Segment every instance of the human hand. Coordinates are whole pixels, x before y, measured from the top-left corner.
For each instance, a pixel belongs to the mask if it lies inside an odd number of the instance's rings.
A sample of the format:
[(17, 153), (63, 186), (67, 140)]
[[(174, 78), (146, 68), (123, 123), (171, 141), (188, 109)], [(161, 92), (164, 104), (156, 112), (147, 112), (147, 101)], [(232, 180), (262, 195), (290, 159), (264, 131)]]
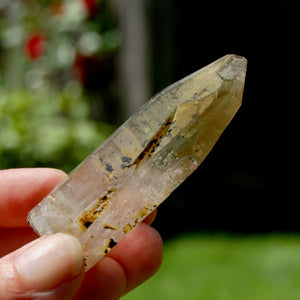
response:
[(84, 273), (83, 259), (80, 245), (77, 239), (72, 236), (61, 233), (39, 238), (28, 225), (26, 221), (28, 211), (50, 192), (52, 188), (66, 176), (63, 172), (53, 169), (14, 169), (0, 171), (0, 299), (77, 299), (118, 299), (123, 295), (140, 284), (155, 273), (161, 264), (163, 248), (161, 239), (158, 233), (148, 225), (152, 222), (155, 216), (151, 215), (141, 224), (132, 231), (116, 246), (92, 268), (88, 272)]

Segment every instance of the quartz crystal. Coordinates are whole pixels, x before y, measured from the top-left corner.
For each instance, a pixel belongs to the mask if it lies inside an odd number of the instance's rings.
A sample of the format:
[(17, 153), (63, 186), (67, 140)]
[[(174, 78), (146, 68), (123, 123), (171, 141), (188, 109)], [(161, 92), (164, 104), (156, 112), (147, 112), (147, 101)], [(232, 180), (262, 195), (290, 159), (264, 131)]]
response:
[(245, 58), (234, 55), (227, 55), (163, 90), (149, 101), (79, 165), (66, 180), (61, 183), (40, 203), (30, 211), (28, 218), (29, 223), (39, 235), (52, 234), (58, 232), (68, 233), (77, 237), (82, 245), (86, 270), (92, 267), (130, 231), (158, 206), (164, 199), (197, 168), (207, 155), (240, 106), (242, 98), (247, 63)]

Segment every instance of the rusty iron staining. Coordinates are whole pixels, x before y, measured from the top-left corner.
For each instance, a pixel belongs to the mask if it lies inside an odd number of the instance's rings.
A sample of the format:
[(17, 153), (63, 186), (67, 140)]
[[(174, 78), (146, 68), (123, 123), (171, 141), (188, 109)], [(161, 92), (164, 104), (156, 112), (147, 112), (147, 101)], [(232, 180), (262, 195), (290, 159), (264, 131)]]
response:
[(103, 196), (98, 199), (101, 203), (107, 201), (107, 200), (112, 198), (112, 195), (116, 190), (112, 188), (113, 189), (109, 189), (104, 196)]
[(79, 224), (81, 228), (85, 231), (89, 226), (93, 224), (93, 223), (99, 216), (104, 209), (108, 207), (110, 203), (105, 203), (100, 206), (97, 206), (96, 210), (92, 209), (87, 211), (84, 211), (81, 215), (78, 221)]
[(123, 230), (124, 233), (127, 234), (129, 232), (139, 224), (139, 221), (138, 217), (131, 217), (131, 219), (134, 219), (134, 224), (127, 223), (124, 227)]
[(110, 240), (109, 238), (108, 244), (104, 252), (106, 254), (115, 246), (117, 245), (117, 241), (116, 243), (112, 238)]
[(157, 207), (157, 205), (154, 205), (153, 208), (151, 208), (147, 206), (143, 207), (140, 211), (138, 211), (136, 215), (131, 217), (131, 219), (134, 219), (134, 224), (127, 223), (123, 228), (124, 235), (125, 234), (127, 234), (129, 232), (141, 222), (139, 221), (145, 217)]
[(104, 210), (110, 206), (110, 202), (106, 201), (112, 198), (112, 194), (116, 191), (113, 189), (109, 189), (105, 195), (99, 198), (95, 206), (88, 210), (84, 211), (83, 212), (80, 216), (77, 222), (80, 226), (83, 231), (85, 231), (99, 216)]
[[(104, 210), (110, 206), (110, 201), (107, 201), (112, 198), (112, 194), (116, 191), (113, 189), (109, 189), (105, 195), (99, 198), (97, 204), (92, 208), (88, 210), (83, 212), (77, 222), (80, 226), (83, 231), (84, 231), (92, 225), (93, 223), (99, 216)], [(152, 210), (154, 209), (147, 206), (145, 206), (139, 211), (137, 213), (132, 219), (134, 219), (134, 224), (129, 223), (124, 226), (123, 231), (125, 234), (132, 230), (139, 222), (142, 219), (148, 215)], [(104, 224), (103, 227), (104, 229), (108, 229), (116, 231), (120, 228), (119, 227), (107, 224)]]
[(136, 160), (132, 163), (128, 165), (121, 164), (123, 165), (120, 166), (124, 169), (130, 167), (135, 164), (136, 168), (138, 168), (140, 164), (149, 159), (153, 154), (156, 150), (162, 140), (165, 136), (169, 136), (171, 133), (172, 129), (171, 125), (173, 125), (175, 121), (173, 121), (175, 113), (173, 113), (164, 124), (163, 123), (159, 130), (146, 146), (144, 144), (144, 149), (140, 154)]
[(124, 234), (126, 234), (132, 230), (136, 225), (137, 224), (133, 225), (132, 225), (129, 223), (125, 225), (123, 229)]
[(148, 215), (151, 210), (149, 207), (143, 207), (137, 214), (137, 219), (141, 219)]
[(104, 224), (103, 227), (105, 229), (110, 229), (115, 231), (119, 229), (120, 228), (112, 225)]

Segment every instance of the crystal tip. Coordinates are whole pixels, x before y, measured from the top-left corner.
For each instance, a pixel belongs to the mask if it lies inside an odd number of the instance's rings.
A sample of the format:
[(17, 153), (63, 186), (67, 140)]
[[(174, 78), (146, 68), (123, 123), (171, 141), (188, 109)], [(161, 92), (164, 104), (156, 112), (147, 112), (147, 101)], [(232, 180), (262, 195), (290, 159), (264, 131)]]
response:
[(244, 57), (232, 54), (226, 56), (227, 59), (225, 64), (223, 68), (218, 72), (219, 76), (224, 80), (232, 80), (237, 77), (242, 75), (244, 78), (246, 71), (247, 65), (247, 61)]

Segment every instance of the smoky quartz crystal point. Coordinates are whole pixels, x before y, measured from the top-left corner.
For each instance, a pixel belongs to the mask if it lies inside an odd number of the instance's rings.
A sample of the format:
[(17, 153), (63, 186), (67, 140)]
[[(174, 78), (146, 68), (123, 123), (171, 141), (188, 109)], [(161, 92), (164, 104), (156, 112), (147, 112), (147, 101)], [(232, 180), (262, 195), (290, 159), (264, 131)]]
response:
[(77, 237), (81, 243), (87, 270), (95, 264), (131, 230), (158, 206), (180, 184), (201, 164), (235, 114), (241, 104), (243, 92), (247, 62), (245, 58), (234, 55), (227, 55), (163, 90), (149, 101), (79, 165), (66, 180), (59, 184), (47, 197), (29, 212), (28, 222), (40, 236), (60, 232), (68, 233)]

